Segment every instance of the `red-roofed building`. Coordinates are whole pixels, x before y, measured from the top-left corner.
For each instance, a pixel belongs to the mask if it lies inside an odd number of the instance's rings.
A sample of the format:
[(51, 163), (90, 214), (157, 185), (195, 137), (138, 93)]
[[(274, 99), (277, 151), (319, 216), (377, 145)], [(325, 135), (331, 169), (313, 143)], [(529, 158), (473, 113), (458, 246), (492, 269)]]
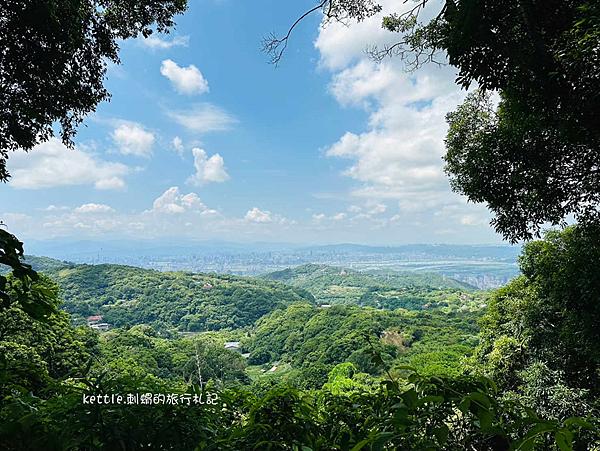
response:
[(87, 318), (87, 325), (90, 326), (91, 326), (98, 323), (103, 319), (103, 315), (95, 315)]

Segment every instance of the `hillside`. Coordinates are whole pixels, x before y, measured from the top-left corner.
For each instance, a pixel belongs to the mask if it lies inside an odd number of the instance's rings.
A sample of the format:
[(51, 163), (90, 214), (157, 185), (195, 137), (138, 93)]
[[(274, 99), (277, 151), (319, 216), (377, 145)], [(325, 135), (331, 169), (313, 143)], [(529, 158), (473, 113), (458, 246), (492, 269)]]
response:
[[(465, 312), (454, 315), (447, 315), (439, 311), (423, 312), (399, 310), (393, 311), (381, 311), (353, 306), (336, 306), (319, 310), (307, 304), (293, 304), (285, 310), (277, 310), (262, 318), (253, 329), (251, 338), (244, 340), (250, 354), (250, 364), (270, 366), (275, 361), (284, 362), (300, 372), (295, 375), (300, 386), (307, 388), (317, 388), (327, 381), (326, 374), (337, 364), (350, 361), (359, 371), (374, 374), (379, 371), (372, 363), (369, 355), (365, 352), (370, 346), (363, 336), (363, 332), (369, 333), (373, 343), (383, 354), (390, 366), (411, 364), (418, 367), (420, 372), (426, 373), (434, 366), (446, 375), (460, 373), (460, 358), (470, 355), (478, 342), (477, 334), (479, 330), (477, 324), (478, 313)], [(309, 381), (316, 382), (312, 387)]]
[(481, 292), (477, 292), (475, 287), (437, 274), (419, 274), (410, 272), (390, 271), (365, 272), (348, 269), (337, 268), (325, 265), (307, 264), (293, 268), (261, 275), (261, 279), (283, 282), (304, 289), (312, 294), (321, 304), (354, 305), (391, 309), (402, 308), (413, 310), (418, 310), (429, 304), (427, 308), (446, 305), (450, 302), (462, 308), (465, 300), (477, 298)]
[(175, 328), (184, 331), (201, 331), (243, 327), (251, 325), (262, 316), (295, 301), (314, 302), (314, 297), (301, 288), (287, 286), (282, 283), (229, 275), (213, 274), (195, 274), (187, 272), (162, 273), (158, 271), (125, 266), (105, 264), (101, 265), (69, 264), (50, 259), (29, 256), (26, 261), (58, 283), (64, 303), (62, 308), (72, 315), (74, 321), (78, 322), (91, 315), (105, 315), (103, 320), (116, 327), (131, 324), (148, 324), (160, 329)]

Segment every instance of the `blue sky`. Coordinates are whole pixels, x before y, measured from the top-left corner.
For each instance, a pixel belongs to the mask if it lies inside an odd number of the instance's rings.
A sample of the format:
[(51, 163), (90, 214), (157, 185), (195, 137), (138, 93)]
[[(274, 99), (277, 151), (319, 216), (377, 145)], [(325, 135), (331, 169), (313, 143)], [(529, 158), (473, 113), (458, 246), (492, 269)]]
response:
[[(280, 66), (275, 69), (260, 50), (261, 38), (274, 30), (281, 36), (301, 13), (315, 5), (312, 1), (293, 2), (222, 0), (191, 0), (188, 12), (176, 18), (177, 28), (170, 34), (122, 42), (120, 66), (109, 66), (107, 86), (113, 99), (100, 105), (79, 130), (74, 151), (66, 148), (55, 138), (26, 154), (18, 151), (9, 158), (10, 183), (0, 187), (0, 217), (21, 239), (69, 237), (76, 239), (185, 237), (198, 240), (215, 238), (236, 241), (276, 241), (314, 243), (350, 242), (368, 244), (437, 243), (496, 243), (502, 240), (488, 225), (490, 216), (484, 206), (470, 204), (451, 191), (443, 170), (444, 114), (457, 106), (466, 94), (454, 85), (454, 69), (429, 66), (407, 74), (401, 61), (392, 58), (376, 66), (363, 54), (366, 45), (391, 43), (398, 38), (381, 29), (381, 16), (347, 27), (336, 24), (323, 25), (319, 13), (306, 18), (294, 31)], [(383, 0), (384, 14), (406, 8), (401, 0)]]

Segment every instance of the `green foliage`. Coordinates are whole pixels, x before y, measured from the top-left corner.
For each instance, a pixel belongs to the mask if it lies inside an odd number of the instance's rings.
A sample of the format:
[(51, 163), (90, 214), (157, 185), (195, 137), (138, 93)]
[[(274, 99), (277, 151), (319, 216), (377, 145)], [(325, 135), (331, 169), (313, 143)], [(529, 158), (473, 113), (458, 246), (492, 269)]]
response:
[[(456, 309), (470, 303), (469, 310), (485, 302), (485, 294), (478, 292), (474, 293), (476, 287), (436, 274), (423, 274), (406, 271), (357, 271), (349, 269), (344, 270), (345, 274), (341, 274), (341, 268), (312, 264), (307, 264), (292, 268), (261, 275), (261, 279), (280, 281), (303, 289), (311, 293), (321, 304), (342, 305), (357, 305), (388, 309), (404, 308), (410, 310), (419, 310), (429, 303), (428, 308), (436, 308), (446, 306)], [(467, 291), (472, 302), (464, 302), (459, 296)]]
[[(378, 376), (381, 372), (364, 351), (369, 348), (362, 331), (374, 332), (375, 346), (387, 363), (409, 364), (415, 356), (438, 352), (453, 359), (444, 363), (439, 362), (438, 367), (444, 367), (445, 374), (459, 374), (461, 369), (460, 359), (471, 354), (477, 343), (477, 316), (471, 313), (445, 314), (439, 311), (425, 312), (408, 312), (400, 309), (393, 312), (353, 306), (335, 306), (320, 310), (308, 304), (292, 304), (285, 310), (277, 310), (258, 321), (251, 336), (246, 342), (252, 358), (254, 352), (262, 353), (267, 349), (273, 362), (277, 360), (289, 363), (302, 372), (294, 379), (301, 387), (320, 388), (327, 380), (322, 374), (327, 366), (332, 366), (347, 362), (352, 363), (360, 372)], [(310, 374), (318, 369), (320, 375)], [(311, 383), (303, 383), (307, 379)]]
[[(14, 304), (9, 308), (0, 311), (0, 355), (3, 361), (0, 380), (0, 399), (10, 392), (10, 388), (14, 383), (37, 394), (48, 385), (51, 380), (62, 378), (85, 363), (96, 349), (97, 341), (87, 330), (72, 328), (67, 313), (58, 311), (50, 315), (44, 322), (36, 321), (20, 305)], [(37, 283), (54, 296), (57, 290), (56, 285), (44, 276), (40, 276)], [(8, 276), (9, 287), (13, 277)], [(9, 292), (12, 298), (14, 292)]]
[(103, 314), (105, 322), (117, 327), (124, 326), (128, 323), (152, 325), (164, 332), (170, 328), (195, 332), (249, 326), (265, 314), (296, 301), (314, 302), (314, 298), (303, 290), (278, 283), (222, 274), (195, 274), (187, 272), (168, 273), (125, 266), (111, 265), (69, 265), (46, 272), (61, 288), (61, 295), (64, 300), (63, 308), (72, 315), (75, 321), (81, 321), (89, 315)]
[(119, 64), (119, 40), (136, 37), (140, 34), (148, 38), (154, 26), (158, 32), (167, 32), (174, 24), (172, 17), (187, 10), (187, 0), (133, 0), (125, 2), (117, 0), (40, 0), (36, 1), (16, 0), (2, 3), (0, 7), (0, 47), (3, 51), (0, 60), (1, 85), (11, 87), (0, 92), (0, 181), (6, 182), (9, 176), (5, 166), (9, 152), (20, 149), (29, 151), (37, 144), (48, 140), (53, 134), (53, 123), (60, 123), (62, 141), (70, 146), (77, 128), (87, 114), (94, 111), (98, 103), (109, 98), (104, 82), (108, 62)]
[(458, 82), (464, 86), (475, 80), (483, 90), (502, 90), (502, 100), (495, 112), (486, 95), (473, 94), (455, 113), (448, 114), (450, 129), (447, 140), (446, 168), (454, 190), (468, 196), (471, 201), (485, 202), (496, 215), (493, 222), (497, 230), (513, 242), (538, 236), (544, 223), (560, 224), (571, 213), (581, 222), (597, 222), (600, 193), (597, 184), (600, 135), (597, 125), (600, 121), (597, 41), (600, 28), (600, 12), (597, 2), (581, 1), (554, 1), (526, 4), (511, 2), (486, 1), (482, 2), (446, 2), (443, 29), (444, 38), (437, 44), (448, 52), (450, 63), (459, 68)]
[(600, 393), (600, 356), (597, 345), (600, 340), (598, 325), (600, 314), (598, 298), (600, 291), (597, 264), (600, 258), (600, 233), (597, 227), (573, 226), (562, 232), (549, 231), (544, 240), (526, 244), (520, 262), (523, 275), (504, 288), (497, 291), (490, 301), (488, 311), (481, 321), (481, 343), (473, 363), (475, 372), (480, 371), (494, 378), (503, 389), (514, 391), (540, 410), (553, 417), (563, 419), (576, 411), (579, 416), (589, 414)]
[(21, 262), (24, 255), (23, 245), (16, 237), (0, 228), (0, 265), (10, 268), (12, 277), (7, 277), (4, 271), (0, 271), (0, 312), (13, 306), (17, 306), (22, 309), (33, 318), (43, 321), (48, 320), (49, 316), (57, 311), (58, 300), (55, 293), (47, 289), (43, 283), (39, 283), (39, 275), (28, 264)]
[(224, 349), (225, 336), (215, 333), (200, 334), (192, 338), (176, 339), (161, 338), (150, 326), (137, 325), (128, 330), (115, 329), (100, 335), (99, 358), (92, 367), (93, 375), (107, 371), (113, 376), (143, 377), (149, 375), (174, 384), (198, 384), (202, 381), (217, 380), (221, 383), (249, 382), (245, 372), (247, 363), (240, 353)]

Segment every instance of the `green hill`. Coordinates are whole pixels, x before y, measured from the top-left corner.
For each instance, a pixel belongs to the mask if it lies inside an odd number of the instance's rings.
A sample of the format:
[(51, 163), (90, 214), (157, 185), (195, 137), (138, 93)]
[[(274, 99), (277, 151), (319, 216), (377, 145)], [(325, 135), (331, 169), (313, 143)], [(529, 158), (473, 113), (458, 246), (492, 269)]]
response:
[(315, 303), (313, 296), (301, 288), (287, 286), (279, 282), (223, 274), (195, 274), (188, 272), (167, 272), (108, 264), (99, 265), (71, 264), (50, 259), (29, 256), (26, 261), (58, 283), (64, 303), (62, 308), (70, 314), (76, 323), (91, 315), (104, 315), (103, 320), (116, 327), (132, 324), (148, 324), (160, 329), (175, 328), (184, 331), (201, 331), (245, 327), (253, 324), (262, 316), (278, 308), (283, 308), (289, 303), (299, 301)]
[(411, 272), (391, 271), (382, 271), (364, 272), (323, 265), (307, 264), (293, 268), (261, 275), (261, 279), (283, 282), (307, 290), (322, 304), (352, 305), (369, 306), (377, 308), (418, 310), (429, 304), (428, 308), (454, 304), (461, 308), (468, 299), (474, 299), (479, 296), (475, 287), (437, 274), (420, 274)]

